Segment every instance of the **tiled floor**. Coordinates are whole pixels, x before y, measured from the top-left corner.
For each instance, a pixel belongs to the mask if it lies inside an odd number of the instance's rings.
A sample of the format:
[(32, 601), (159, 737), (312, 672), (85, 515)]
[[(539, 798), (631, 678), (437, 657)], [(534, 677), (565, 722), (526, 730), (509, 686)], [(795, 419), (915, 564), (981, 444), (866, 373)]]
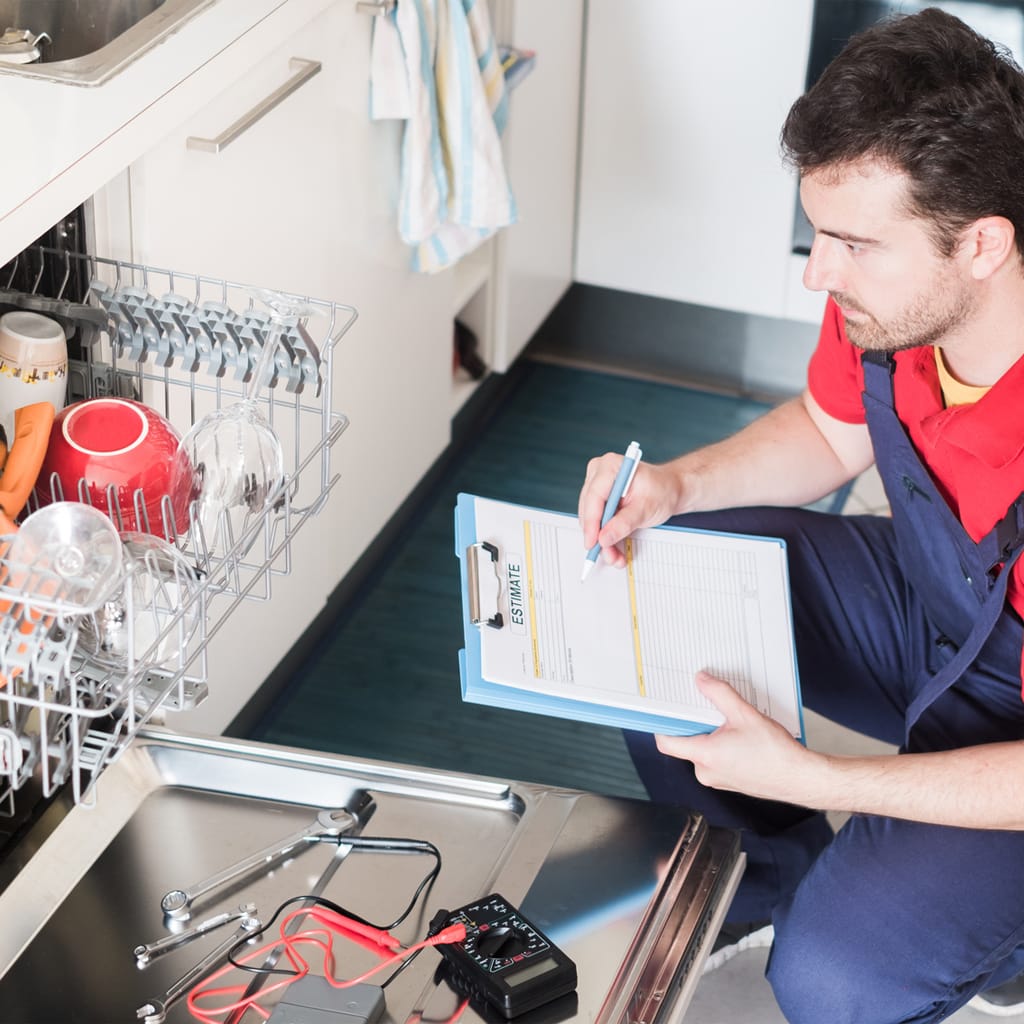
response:
[[(717, 970), (703, 976), (685, 1018), (686, 1024), (784, 1024), (785, 1019), (778, 1007), (764, 975), (768, 949), (754, 949), (740, 954)], [(842, 728), (808, 711), (806, 718), (807, 742), (812, 748), (838, 753), (860, 753), (887, 752), (892, 748)], [(852, 513), (886, 513), (888, 507), (879, 477), (873, 468), (857, 482), (846, 503), (845, 510)], [(957, 1024), (982, 1024), (994, 1018), (965, 1007), (946, 1019)], [(840, 824), (841, 816), (834, 816), (833, 825)]]

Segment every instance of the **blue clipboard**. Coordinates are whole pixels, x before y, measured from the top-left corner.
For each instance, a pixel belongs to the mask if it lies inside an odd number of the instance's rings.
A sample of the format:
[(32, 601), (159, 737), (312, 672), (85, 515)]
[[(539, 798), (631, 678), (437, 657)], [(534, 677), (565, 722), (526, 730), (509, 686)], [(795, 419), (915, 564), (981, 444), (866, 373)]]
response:
[[(482, 633), (485, 628), (502, 628), (501, 612), (487, 573), (496, 571), (501, 555), (496, 547), (478, 538), (475, 502), (477, 496), (459, 493), (455, 510), (455, 552), (459, 560), (465, 647), (458, 653), (462, 699), (468, 702), (580, 721), (612, 727), (666, 735), (691, 735), (713, 731), (717, 726), (668, 716), (545, 694), (487, 680), (482, 675)], [(798, 700), (801, 741), (804, 733), (802, 709)]]

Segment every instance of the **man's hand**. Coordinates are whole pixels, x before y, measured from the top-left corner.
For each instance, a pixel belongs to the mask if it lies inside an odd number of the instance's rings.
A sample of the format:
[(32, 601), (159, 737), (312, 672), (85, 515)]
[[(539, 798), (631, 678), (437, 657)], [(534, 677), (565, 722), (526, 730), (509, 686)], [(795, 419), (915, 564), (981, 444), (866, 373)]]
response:
[(698, 687), (725, 717), (725, 722), (712, 733), (686, 737), (657, 736), (655, 741), (661, 753), (693, 762), (697, 779), (703, 784), (718, 789), (741, 792), (752, 796), (797, 803), (806, 802), (808, 776), (822, 757), (805, 748), (781, 726), (749, 704), (727, 683), (705, 672), (699, 672), (696, 678)]
[(873, 454), (866, 424), (846, 424), (828, 415), (807, 391), (769, 411), (729, 438), (660, 464), (641, 463), (629, 491), (616, 513), (602, 530), (600, 521), (623, 455), (613, 452), (590, 460), (577, 505), (585, 551), (600, 540), (605, 563), (621, 567), (626, 561), (617, 545), (638, 529), (659, 525), (678, 513), (757, 505), (800, 506), (832, 492), (871, 464)]
[(659, 525), (679, 511), (681, 481), (671, 468), (641, 462), (629, 490), (622, 500), (616, 513), (602, 530), (600, 523), (606, 502), (622, 460), (621, 454), (610, 453), (589, 461), (586, 477), (579, 498), (578, 513), (583, 532), (583, 548), (588, 551), (600, 538), (605, 563), (621, 567), (625, 564), (625, 558), (617, 545), (637, 530), (649, 526)]
[(1020, 781), (1024, 774), (1024, 739), (928, 753), (855, 756), (826, 755), (805, 749), (787, 731), (743, 700), (729, 684), (703, 672), (697, 674), (697, 685), (724, 715), (725, 722), (711, 734), (686, 737), (656, 737), (657, 746), (665, 754), (693, 762), (698, 780), (707, 786), (829, 811), (886, 815), (897, 818), (961, 827), (1024, 830), (1024, 810)]

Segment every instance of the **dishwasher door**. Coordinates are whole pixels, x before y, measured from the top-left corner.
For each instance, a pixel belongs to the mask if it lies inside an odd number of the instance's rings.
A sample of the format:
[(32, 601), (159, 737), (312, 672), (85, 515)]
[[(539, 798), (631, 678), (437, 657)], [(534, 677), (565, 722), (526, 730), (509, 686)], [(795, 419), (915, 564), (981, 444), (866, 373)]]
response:
[[(51, 807), (0, 867), (0, 1003), (3, 1019), (26, 1024), (136, 1021), (138, 1008), (161, 996), (235, 926), (209, 932), (138, 969), (133, 950), (181, 928), (160, 910), (163, 894), (188, 887), (311, 823), (323, 809), (359, 807), (359, 836), (424, 839), (441, 851), (442, 869), (394, 934), (407, 946), (425, 936), (430, 920), (439, 909), (455, 909), (491, 892), (499, 892), (574, 960), (578, 971), (578, 992), (516, 1018), (524, 1024), (561, 1021), (650, 1024), (679, 1020), (743, 867), (735, 833), (709, 829), (699, 815), (641, 802), (228, 740), (187, 737), (155, 729), (145, 731), (99, 781), (96, 806)], [(251, 901), (265, 923), (283, 901), (315, 891), (369, 921), (387, 923), (398, 916), (431, 866), (431, 858), (354, 850), (336, 842), (306, 844), (203, 897), (192, 908), (192, 924)], [(428, 948), (386, 986), (383, 1023), (491, 1019), (490, 1011), (472, 1004), (460, 1011), (461, 998), (446, 982), (437, 951)], [(356, 944), (336, 943), (335, 977), (353, 978), (379, 961)], [(168, 1024), (193, 1019), (183, 999), (168, 1009)], [(270, 1011), (282, 993), (268, 993), (261, 1005)], [(241, 1020), (248, 1024), (263, 1019), (250, 1009)], [(395, 968), (373, 978), (379, 985)]]

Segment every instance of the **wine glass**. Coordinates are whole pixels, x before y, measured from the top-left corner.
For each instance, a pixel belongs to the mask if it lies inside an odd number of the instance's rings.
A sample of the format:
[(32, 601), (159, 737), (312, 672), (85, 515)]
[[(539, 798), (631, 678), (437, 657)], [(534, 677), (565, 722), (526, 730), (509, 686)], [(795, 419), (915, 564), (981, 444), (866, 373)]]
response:
[[(244, 399), (204, 415), (184, 436), (181, 443), (198, 486), (198, 496), (194, 504), (193, 525), (197, 526), (201, 537), (198, 547), (203, 551), (229, 552), (246, 537), (255, 522), (283, 501), (286, 478), (281, 442), (259, 405), (260, 391), (271, 380), (274, 362), (284, 330), (290, 318), (306, 316), (317, 310), (291, 297), (277, 292), (259, 290), (251, 293), (271, 310), (269, 326)], [(255, 538), (255, 533), (242, 547), (243, 555)]]
[(93, 614), (84, 618), (80, 627), (79, 647), (94, 663), (109, 669), (124, 670), (141, 661), (154, 668), (173, 669), (187, 662), (187, 651), (199, 625), (200, 609), (197, 597), (200, 585), (198, 574), (181, 552), (162, 538), (142, 532), (126, 532), (121, 534), (124, 557), (123, 585)]
[(16, 533), (12, 535), (4, 555), (6, 570), (3, 584), (6, 589), (19, 591), (28, 605), (55, 614), (79, 614), (90, 611), (103, 601), (120, 583), (123, 570), (122, 546), (116, 529), (110, 519), (101, 512), (85, 503), (62, 501), (45, 506), (27, 516)]
[(55, 502), (28, 515), (16, 532), (3, 538), (0, 554), (0, 609), (20, 638), (6, 651), (0, 651), (0, 689), (18, 677), (42, 646), (54, 622), (93, 612), (119, 586), (123, 569), (121, 542), (111, 521), (100, 511), (79, 502)]

